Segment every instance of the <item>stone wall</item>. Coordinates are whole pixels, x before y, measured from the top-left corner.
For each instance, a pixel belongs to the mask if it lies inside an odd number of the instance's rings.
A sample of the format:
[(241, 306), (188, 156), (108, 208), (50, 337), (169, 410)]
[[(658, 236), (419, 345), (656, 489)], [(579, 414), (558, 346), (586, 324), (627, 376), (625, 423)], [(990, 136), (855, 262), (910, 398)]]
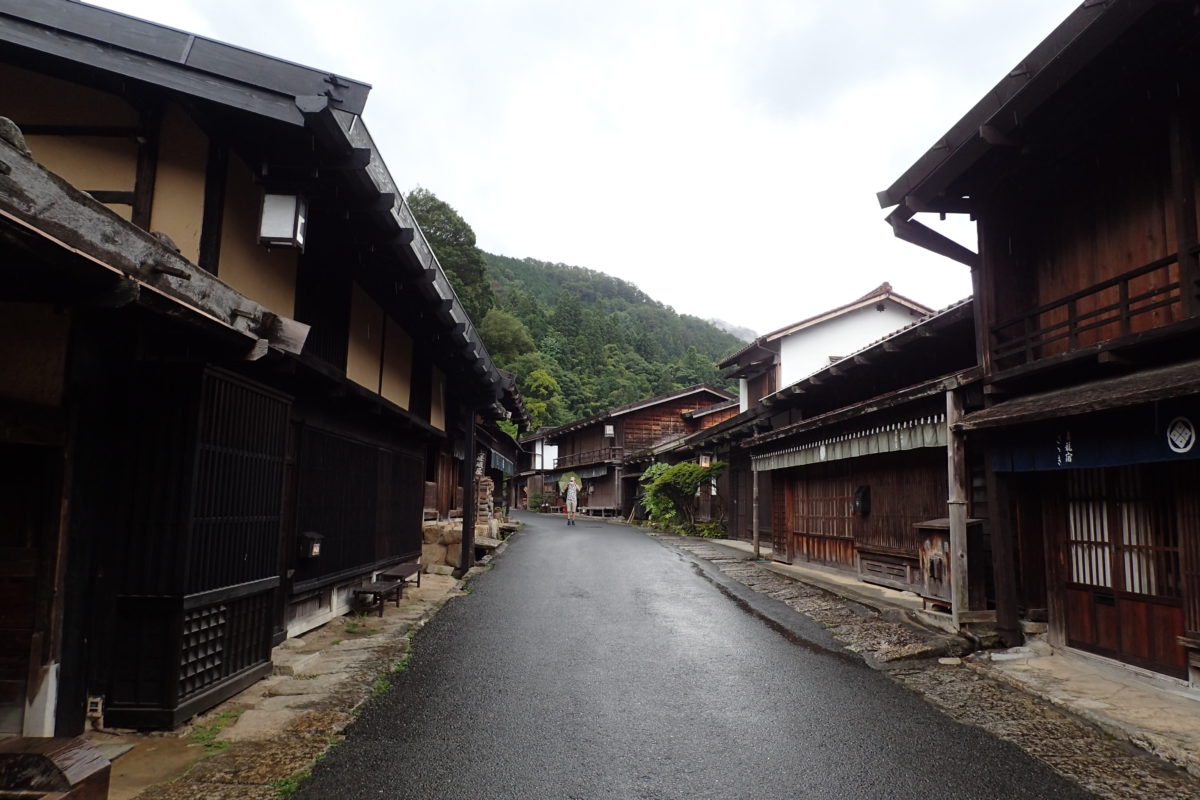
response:
[[(424, 521), (423, 526), (423, 540), (421, 561), (425, 571), (443, 571), (435, 568), (448, 567), (456, 570), (461, 564), (462, 519), (453, 519), (444, 521)], [(480, 476), (477, 480), (475, 538), (495, 536), (492, 531), (493, 503), (492, 494), (494, 487), (492, 479)]]

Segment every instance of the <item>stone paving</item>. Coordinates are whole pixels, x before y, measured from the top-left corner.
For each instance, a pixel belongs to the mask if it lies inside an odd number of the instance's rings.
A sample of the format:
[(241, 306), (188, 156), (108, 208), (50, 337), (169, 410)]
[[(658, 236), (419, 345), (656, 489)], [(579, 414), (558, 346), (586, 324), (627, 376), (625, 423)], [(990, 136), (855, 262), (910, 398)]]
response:
[[(87, 737), (95, 745), (134, 745), (133, 750), (114, 761), (110, 800), (255, 800), (286, 797), (327, 749), (338, 741), (364, 700), (390, 685), (388, 675), (403, 664), (411, 634), (425, 624), (448, 599), (462, 594), (463, 582), (444, 575), (424, 575), (421, 588), (407, 588), (399, 608), (386, 604), (384, 617), (372, 614), (340, 617), (305, 635), (285, 641), (273, 653), (275, 673), (172, 733), (94, 732)], [(183, 757), (169, 761), (162, 758), (158, 745), (165, 741), (187, 750)]]
[[(862, 655), (865, 661), (917, 693), (954, 720), (981, 728), (1017, 746), (1104, 800), (1197, 800), (1200, 796), (1200, 780), (1104, 733), (1100, 729), (1033, 696), (1017, 690), (956, 656), (944, 633), (922, 629), (849, 603), (828, 591), (787, 578), (742, 557), (731, 556), (730, 550), (705, 541), (649, 532), (653, 538), (714, 564), (722, 573), (756, 591), (775, 598), (827, 628), (847, 649)], [(966, 642), (960, 640), (958, 655), (966, 652)]]

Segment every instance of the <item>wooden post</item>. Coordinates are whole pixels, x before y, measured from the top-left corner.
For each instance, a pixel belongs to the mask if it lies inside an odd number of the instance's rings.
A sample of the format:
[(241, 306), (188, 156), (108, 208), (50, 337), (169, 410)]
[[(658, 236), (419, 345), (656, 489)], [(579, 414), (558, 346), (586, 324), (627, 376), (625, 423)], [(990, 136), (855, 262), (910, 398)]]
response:
[(960, 617), (969, 610), (969, 574), (967, 520), (967, 503), (968, 479), (965, 454), (965, 435), (954, 428), (963, 415), (962, 396), (957, 390), (952, 389), (946, 392), (947, 458), (949, 495), (947, 500), (950, 536), (951, 560), (950, 570), (952, 617), (956, 628), (960, 626)]
[(623, 515), (622, 470), (620, 466), (614, 466), (614, 482), (615, 480), (614, 495), (615, 515), (619, 517)]
[(464, 453), (462, 465), (463, 500), (462, 533), (460, 563), (457, 576), (461, 578), (474, 564), (474, 533), (477, 499), (475, 495), (475, 409), (469, 406), (465, 411), (465, 430)]
[(1195, 167), (1192, 149), (1193, 145), (1189, 103), (1183, 102), (1192, 94), (1188, 92), (1178, 99), (1171, 111), (1169, 130), (1169, 146), (1173, 201), (1176, 226), (1176, 243), (1179, 265), (1181, 309), (1185, 318), (1195, 317), (1200, 310), (1197, 295), (1197, 282), (1200, 278), (1200, 255), (1194, 252), (1197, 242), (1197, 223), (1195, 189)]
[(761, 559), (759, 514), (759, 495), (758, 472), (755, 468), (753, 462), (751, 462), (752, 488), (752, 536), (753, 556), (756, 561)]
[(989, 518), (997, 625), (1002, 640), (1008, 646), (1020, 645), (1023, 640), (1017, 607), (1017, 601), (1013, 530), (1010, 495), (1008, 481), (997, 476), (989, 459), (986, 463), (985, 470), (989, 509)]

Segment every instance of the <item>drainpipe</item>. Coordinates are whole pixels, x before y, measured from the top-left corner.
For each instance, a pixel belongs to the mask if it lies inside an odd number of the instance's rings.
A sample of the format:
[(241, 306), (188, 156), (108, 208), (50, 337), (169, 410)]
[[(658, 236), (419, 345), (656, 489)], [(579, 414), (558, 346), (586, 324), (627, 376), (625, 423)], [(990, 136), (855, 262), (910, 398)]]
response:
[(460, 564), (455, 576), (461, 578), (474, 564), (474, 535), (476, 511), (475, 466), (475, 409), (469, 406), (465, 411), (465, 430), (464, 457), (462, 466), (463, 502), (462, 532)]

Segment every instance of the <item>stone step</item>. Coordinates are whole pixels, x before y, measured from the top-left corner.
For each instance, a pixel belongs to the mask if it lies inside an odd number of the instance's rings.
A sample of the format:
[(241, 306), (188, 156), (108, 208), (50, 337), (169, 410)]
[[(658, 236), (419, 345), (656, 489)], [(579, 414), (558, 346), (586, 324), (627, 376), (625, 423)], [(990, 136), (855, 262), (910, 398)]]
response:
[(272, 654), (273, 674), (277, 675), (294, 676), (306, 673), (306, 668), (312, 665), (320, 656), (320, 652), (307, 652), (297, 651), (293, 649), (275, 648)]

